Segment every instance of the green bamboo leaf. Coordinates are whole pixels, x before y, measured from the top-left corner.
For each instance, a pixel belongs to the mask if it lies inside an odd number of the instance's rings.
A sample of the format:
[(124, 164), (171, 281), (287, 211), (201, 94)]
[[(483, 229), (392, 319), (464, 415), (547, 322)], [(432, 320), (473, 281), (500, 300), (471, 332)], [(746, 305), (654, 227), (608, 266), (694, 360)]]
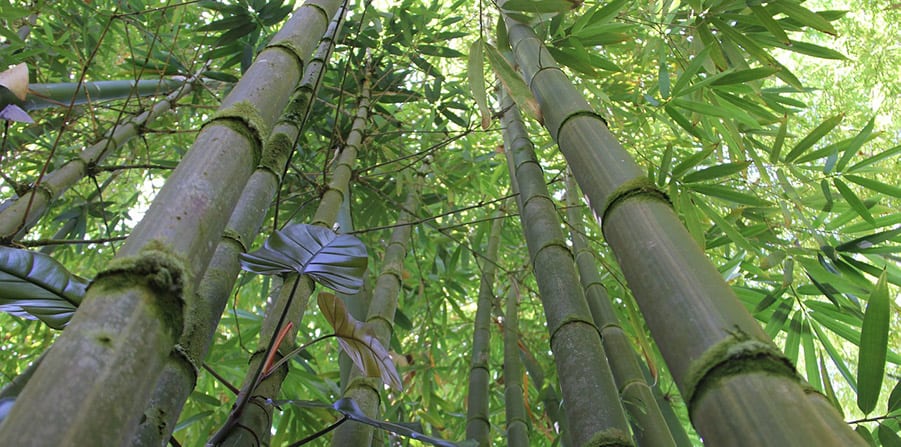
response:
[(398, 391), (402, 391), (403, 387), (401, 379), (387, 349), (381, 343), (368, 329), (365, 324), (355, 319), (347, 310), (342, 300), (331, 293), (319, 293), (317, 301), (322, 314), (333, 328), (339, 340), (340, 346), (361, 372), (370, 377), (380, 377), (383, 383)]
[(0, 246), (0, 310), (22, 318), (40, 320), (55, 329), (61, 329), (66, 326), (83, 298), (89, 282), (69, 272), (64, 266), (45, 254), (26, 250)]
[[(702, 141), (710, 140), (710, 139), (703, 130), (701, 126), (695, 126), (683, 115), (674, 107), (667, 103), (664, 107), (665, 112), (681, 127), (691, 135)], [(676, 177), (674, 173), (673, 177)]]
[[(857, 389), (857, 383), (855, 378), (839, 353), (829, 339), (827, 335), (821, 330), (819, 325), (810, 325), (816, 334), (817, 338), (826, 351), (833, 363), (840, 372), (855, 393)], [(816, 315), (812, 315), (815, 320), (819, 321), (816, 317)]]
[(828, 182), (823, 178), (820, 183), (822, 193), (826, 201), (821, 211), (828, 212), (832, 210), (833, 204), (833, 198), (832, 194), (831, 189)]
[(788, 326), (787, 334), (785, 344), (783, 351), (787, 357), (791, 360), (793, 364), (797, 364), (797, 361), (799, 352), (801, 333), (801, 324), (802, 312), (796, 311), (793, 316)]
[(765, 331), (771, 338), (774, 338), (784, 326), (788, 316), (792, 309), (792, 300), (783, 300), (777, 307), (768, 321), (766, 322)]
[(901, 145), (899, 145), (863, 160), (848, 168), (847, 172), (852, 172), (873, 164), (901, 153)]
[(367, 250), (360, 240), (351, 235), (343, 234), (339, 235), (325, 227), (303, 224), (290, 224), (276, 231), (265, 241), (264, 246), (253, 252), (240, 255), (240, 261), (243, 269), (254, 273), (267, 275), (287, 273), (291, 272), (309, 276), (316, 281), (340, 293), (351, 294), (358, 292), (362, 286), (367, 263)]
[(656, 184), (659, 186), (663, 186), (665, 182), (666, 177), (669, 173), (671, 165), (673, 159), (674, 147), (672, 143), (667, 143), (666, 148), (661, 158), (656, 178)]
[(825, 358), (821, 356), (819, 358), (819, 372), (823, 380), (823, 392), (833, 406), (838, 411), (841, 416), (844, 412), (835, 394), (834, 388), (832, 384), (829, 371), (826, 365)]
[(800, 141), (786, 156), (784, 160), (786, 163), (790, 163), (804, 153), (808, 149), (821, 139), (830, 131), (841, 122), (845, 114), (840, 114), (824, 121)]
[(813, 336), (810, 327), (810, 320), (804, 319), (802, 327), (801, 338), (804, 353), (806, 376), (809, 383), (813, 384), (816, 389), (823, 389), (819, 366), (820, 362), (818, 358), (816, 349), (813, 340)]
[(738, 246), (743, 248), (751, 253), (757, 253), (759, 249), (749, 242), (733, 224), (719, 215), (719, 213), (712, 209), (701, 198), (696, 198), (695, 203), (717, 226), (728, 238)]
[(883, 421), (879, 423), (878, 432), (878, 436), (879, 440), (883, 447), (901, 447), (901, 437), (898, 436), (897, 430), (889, 426), (886, 422)]
[(707, 147), (686, 158), (674, 167), (672, 173), (672, 178), (679, 178), (686, 172), (699, 164), (713, 153), (714, 147), (712, 146), (707, 146)]
[(867, 444), (873, 447), (879, 447), (875, 439), (872, 434), (867, 427), (861, 424), (855, 428), (855, 432), (863, 438)]
[(875, 180), (851, 174), (847, 174), (842, 177), (864, 187), (877, 192), (898, 198), (901, 198), (901, 188), (883, 183)]
[(447, 58), (457, 58), (465, 55), (461, 52), (456, 50), (448, 47), (437, 45), (419, 44), (416, 48), (423, 54)]
[(860, 252), (876, 245), (877, 244), (893, 239), (901, 234), (901, 228), (897, 228), (895, 229), (866, 235), (841, 244), (835, 247), (835, 251), (848, 252)]
[(783, 117), (780, 121), (780, 125), (774, 140), (773, 146), (771, 150), (769, 159), (771, 163), (776, 163), (779, 159), (780, 155), (784, 142), (787, 132), (787, 123), (788, 115), (783, 115)]
[(742, 162), (726, 163), (710, 167), (693, 172), (683, 177), (682, 182), (687, 183), (691, 183), (715, 179), (725, 177), (741, 171), (745, 170), (750, 163), (750, 161), (744, 161)]
[(772, 18), (772, 14), (761, 5), (757, 4), (758, 5), (748, 5), (754, 15), (767, 30), (778, 40), (786, 44), (790, 44), (790, 40), (779, 22)]
[(695, 76), (702, 66), (705, 60), (709, 57), (710, 47), (706, 47), (696, 55), (695, 55), (686, 67), (684, 71), (680, 74), (672, 88), (673, 96), (680, 96), (684, 93), (680, 92), (690, 81), (693, 76)]
[(901, 381), (897, 381), (890, 394), (887, 405), (887, 412), (892, 413), (898, 410), (901, 410)]
[(480, 112), (482, 129), (487, 130), (490, 126), (490, 112), (487, 101), (487, 96), (485, 88), (483, 50), (482, 52), (483, 42), (481, 38), (473, 42), (470, 48), (468, 63), (468, 74), (469, 86)]
[(520, 109), (531, 117), (539, 122), (543, 122), (541, 112), (538, 104), (524, 80), (499, 52), (496, 48), (491, 45), (486, 43), (487, 55), (489, 61), (508, 93)]
[(844, 199), (853, 210), (865, 220), (875, 226), (875, 222), (867, 207), (849, 187), (839, 178), (834, 178), (833, 183)]
[(843, 171), (847, 164), (853, 157), (865, 142), (869, 139), (873, 129), (875, 120), (875, 116), (868, 121), (868, 122), (862, 130), (858, 133), (844, 150), (844, 152), (841, 158), (836, 165), (836, 170), (840, 172)]
[(573, 1), (567, 0), (508, 0), (501, 5), (504, 10), (521, 12), (526, 13), (554, 13), (565, 12), (571, 9), (575, 6)]
[(860, 347), (858, 365), (858, 389), (857, 402), (858, 406), (864, 414), (869, 414), (874, 410), (882, 387), (888, 348), (888, 336), (891, 312), (889, 295), (885, 272), (883, 272), (869, 298), (862, 325), (860, 336)]
[(742, 70), (727, 73), (711, 83), (716, 86), (723, 85), (741, 84), (757, 80), (766, 78), (776, 73), (780, 70), (778, 67), (760, 67), (752, 69)]
[(787, 16), (804, 25), (818, 30), (834, 36), (837, 35), (836, 30), (826, 18), (790, 0), (779, 0), (768, 3), (767, 8), (771, 8), (783, 13)]

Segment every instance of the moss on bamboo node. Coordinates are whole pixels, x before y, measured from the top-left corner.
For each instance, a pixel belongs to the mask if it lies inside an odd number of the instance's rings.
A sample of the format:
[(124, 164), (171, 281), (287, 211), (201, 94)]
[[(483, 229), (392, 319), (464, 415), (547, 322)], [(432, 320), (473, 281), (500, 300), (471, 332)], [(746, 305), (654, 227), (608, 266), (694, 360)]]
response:
[(125, 289), (139, 285), (144, 286), (152, 290), (157, 298), (156, 309), (173, 338), (177, 340), (183, 332), (185, 315), (184, 310), (190, 282), (189, 278), (190, 274), (183, 261), (162, 244), (151, 242), (138, 256), (114, 259), (106, 270), (99, 272), (92, 286), (114, 289)]
[(265, 146), (259, 163), (259, 167), (270, 171), (280, 182), (285, 165), (293, 147), (293, 143), (285, 133), (275, 133), (270, 137)]
[(303, 55), (305, 54), (291, 41), (287, 40), (281, 40), (267, 45), (266, 50), (278, 49), (286, 52), (294, 59), (299, 73), (303, 73), (305, 64)]
[[(380, 399), (381, 379), (376, 377), (367, 377), (360, 375), (349, 380), (347, 385), (345, 388), (345, 395), (351, 390), (355, 388), (362, 388), (371, 390)], [(354, 365), (354, 370), (359, 371), (359, 369)]]
[(642, 176), (623, 183), (609, 195), (601, 213), (601, 222), (602, 226), (606, 223), (607, 218), (614, 209), (628, 200), (635, 198), (642, 200), (655, 200), (664, 202), (672, 207), (672, 204), (667, 194), (662, 191), (650, 180), (646, 177)]
[(582, 117), (588, 117), (593, 118), (599, 120), (603, 123), (605, 127), (609, 127), (606, 119), (601, 115), (597, 113), (592, 110), (588, 109), (589, 110), (580, 110), (572, 113), (562, 119), (560, 123), (555, 130), (558, 133), (552, 134), (558, 137), (562, 131), (563, 127), (570, 121), (577, 118)]
[(248, 138), (252, 143), (254, 154), (254, 163), (256, 164), (260, 162), (263, 143), (271, 131), (271, 127), (268, 125), (254, 105), (247, 101), (240, 101), (216, 112), (204, 126), (214, 124), (219, 124), (227, 127)]
[(191, 374), (192, 386), (196, 385), (197, 379), (200, 374), (200, 360), (196, 359), (194, 354), (188, 350), (179, 343), (177, 343), (170, 354), (170, 356), (177, 358), (176, 364), (185, 368)]
[(633, 447), (634, 444), (630, 435), (622, 430), (613, 428), (596, 432), (584, 445), (586, 447)]
[(706, 392), (715, 388), (718, 383), (731, 377), (754, 372), (759, 372), (788, 377), (800, 381), (792, 363), (772, 344), (751, 338), (739, 330), (707, 350), (699, 359), (694, 362), (685, 375), (683, 394), (688, 405), (690, 415), (694, 404), (700, 401)]
[(556, 326), (550, 334), (550, 339), (551, 343), (553, 343), (557, 335), (564, 327), (568, 325), (577, 323), (586, 324), (590, 326), (596, 332), (598, 331), (597, 327), (591, 318), (589, 314), (585, 316), (571, 314), (563, 318), (559, 325)]
[(231, 240), (238, 244), (241, 248), (242, 252), (248, 252), (248, 247), (246, 242), (240, 233), (230, 228), (226, 228), (223, 232), (222, 238)]

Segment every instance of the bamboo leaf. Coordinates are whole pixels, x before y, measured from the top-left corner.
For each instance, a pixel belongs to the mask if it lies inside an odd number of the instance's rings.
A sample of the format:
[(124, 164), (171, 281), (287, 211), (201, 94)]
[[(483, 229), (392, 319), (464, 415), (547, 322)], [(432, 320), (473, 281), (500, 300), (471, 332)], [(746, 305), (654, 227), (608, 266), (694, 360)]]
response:
[(0, 246), (0, 310), (22, 318), (42, 321), (52, 328), (61, 329), (66, 326), (83, 298), (89, 282), (71, 273), (61, 264), (52, 258), (41, 253), (26, 250)]
[(845, 114), (840, 114), (824, 121), (800, 141), (786, 156), (784, 160), (786, 163), (790, 163), (804, 153), (808, 149), (821, 139), (830, 131), (841, 122)]
[(860, 350), (858, 364), (858, 389), (857, 402), (858, 406), (864, 414), (869, 414), (874, 410), (881, 390), (885, 369), (886, 359), (888, 348), (888, 337), (891, 309), (886, 274), (883, 272), (869, 298), (862, 325), (860, 337)]
[(491, 45), (486, 43), (487, 55), (489, 61), (508, 93), (520, 109), (537, 121), (543, 122), (541, 112), (538, 104), (522, 77), (516, 71), (499, 52), (496, 48)]
[(859, 185), (874, 191), (901, 199), (901, 188), (870, 179), (851, 174), (847, 174), (842, 177)]
[(483, 50), (482, 52), (483, 42), (481, 38), (473, 42), (470, 48), (468, 63), (468, 74), (469, 86), (480, 112), (482, 129), (487, 130), (490, 126), (490, 112), (487, 101), (487, 96), (485, 88)]
[(722, 217), (701, 199), (697, 198), (694, 203), (716, 224), (718, 228), (724, 232), (726, 236), (738, 246), (743, 248), (751, 253), (757, 253), (759, 249), (749, 242), (733, 224)]
[(355, 319), (347, 310), (343, 302), (333, 294), (321, 292), (318, 296), (318, 305), (323, 315), (335, 331), (342, 349), (359, 369), (368, 377), (380, 377), (383, 383), (398, 391), (403, 390), (402, 381), (388, 351), (374, 335), (369, 332), (365, 324)]
[(848, 252), (860, 252), (880, 243), (891, 240), (901, 234), (901, 228), (897, 228), (895, 229), (863, 236), (841, 244), (835, 247), (835, 251)]
[(781, 25), (777, 21), (773, 19), (772, 14), (761, 5), (757, 4), (758, 5), (748, 5), (754, 15), (767, 30), (778, 40), (786, 44), (790, 44), (790, 40)]
[(901, 381), (897, 381), (890, 394), (887, 405), (887, 412), (891, 413), (901, 409)]
[(844, 150), (844, 152), (841, 158), (836, 165), (836, 170), (840, 172), (844, 170), (850, 160), (857, 152), (861, 147), (869, 138), (874, 127), (875, 117), (870, 119), (863, 129), (858, 133)]
[(804, 25), (818, 30), (834, 36), (837, 35), (836, 30), (826, 18), (790, 0), (779, 0), (768, 3), (768, 9), (771, 8), (783, 13), (789, 17)]
[(894, 156), (901, 153), (901, 145), (899, 145), (861, 161), (850, 167), (847, 171), (852, 172), (861, 169), (865, 167), (883, 160)]
[(809, 326), (811, 321), (804, 319), (802, 327), (801, 337), (801, 341), (803, 348), (807, 381), (812, 384), (818, 389), (823, 389), (819, 366), (820, 364), (814, 344), (811, 330)]
[(886, 422), (883, 421), (879, 423), (878, 432), (878, 436), (879, 440), (883, 447), (901, 447), (901, 437), (899, 437), (896, 430), (889, 426)]
[(822, 211), (828, 212), (832, 210), (833, 204), (833, 198), (831, 190), (828, 182), (823, 178), (820, 183), (822, 193), (826, 201), (822, 209)]
[(770, 162), (774, 163), (779, 160), (780, 155), (784, 142), (787, 132), (787, 124), (788, 116), (784, 115), (780, 121), (780, 125), (775, 138), (772, 150), (771, 150), (769, 158)]
[(696, 55), (695, 55), (686, 67), (684, 71), (680, 74), (672, 88), (673, 96), (680, 96), (682, 95), (681, 91), (697, 73), (703, 65), (704, 61), (709, 57), (710, 47), (706, 47)]
[(502, 4), (502, 9), (509, 11), (515, 11), (527, 13), (552, 13), (565, 12), (574, 8), (576, 2), (569, 0), (508, 0)]
[(757, 80), (766, 78), (774, 74), (780, 70), (778, 67), (760, 67), (752, 69), (740, 70), (725, 74), (712, 82), (712, 85), (724, 85), (741, 84)]
[(267, 275), (293, 272), (308, 275), (316, 281), (340, 293), (351, 294), (358, 292), (362, 286), (367, 263), (367, 250), (360, 240), (353, 236), (345, 234), (338, 235), (333, 231), (324, 227), (304, 224), (289, 224), (269, 237), (261, 248), (253, 252), (240, 255), (240, 261), (243, 269), (254, 273)]
[(875, 222), (867, 207), (849, 187), (839, 178), (834, 178), (833, 183), (844, 199), (853, 210), (865, 220), (875, 226)]
[[(853, 390), (857, 391), (857, 383), (855, 378), (845, 363), (842, 356), (838, 352), (825, 333), (824, 334), (818, 325), (811, 325), (818, 339), (837, 368)], [(814, 313), (813, 316), (815, 320), (819, 321)]]
[(745, 170), (750, 163), (750, 161), (726, 163), (710, 167), (690, 173), (681, 179), (685, 183), (691, 183), (715, 179), (725, 177), (741, 171)]

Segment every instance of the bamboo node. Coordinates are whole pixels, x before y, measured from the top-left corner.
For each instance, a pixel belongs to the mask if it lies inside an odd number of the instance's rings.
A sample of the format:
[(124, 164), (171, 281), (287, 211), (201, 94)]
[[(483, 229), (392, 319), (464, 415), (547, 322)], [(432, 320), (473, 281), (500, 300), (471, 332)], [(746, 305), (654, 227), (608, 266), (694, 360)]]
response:
[(661, 190), (650, 180), (646, 177), (642, 176), (623, 183), (608, 196), (607, 200), (600, 213), (601, 218), (602, 234), (604, 231), (604, 227), (612, 210), (626, 202), (627, 200), (635, 198), (646, 200), (654, 200), (661, 201), (672, 207), (672, 202), (666, 193)]

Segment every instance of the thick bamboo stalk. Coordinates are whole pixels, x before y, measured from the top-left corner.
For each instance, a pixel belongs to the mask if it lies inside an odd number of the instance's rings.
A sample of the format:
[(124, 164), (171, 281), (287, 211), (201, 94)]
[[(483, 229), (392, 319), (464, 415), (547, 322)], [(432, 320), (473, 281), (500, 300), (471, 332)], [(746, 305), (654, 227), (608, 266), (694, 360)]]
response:
[[(195, 283), (202, 277), (232, 211), (259, 158), (262, 143), (298, 81), (304, 63), (326, 29), (338, 5), (338, 0), (317, 0), (300, 8), (259, 56), (225, 100), (216, 117), (200, 133), (193, 146), (166, 183), (117, 256), (93, 282), (76, 314), (29, 382), (0, 429), (0, 438), (10, 445), (121, 445), (132, 438), (168, 355), (183, 331), (186, 309), (193, 309)], [(54, 423), (34, 425), (39, 420), (50, 420)]]
[(190, 79), (181, 84), (180, 88), (170, 94), (147, 110), (124, 123), (117, 124), (104, 138), (88, 147), (75, 158), (45, 175), (39, 184), (0, 212), (0, 239), (8, 242), (23, 235), (44, 215), (52, 201), (57, 199), (66, 191), (87, 175), (90, 167), (101, 163), (105, 158), (121, 149), (130, 140), (139, 134), (141, 130), (169, 110), (180, 99), (192, 91), (193, 84)]
[(836, 412), (814, 406), (805, 395), (804, 385), (792, 366), (743, 306), (682, 225), (663, 193), (659, 192), (614, 137), (559, 68), (530, 27), (507, 17), (506, 21), (517, 62), (541, 107), (544, 123), (566, 159), (597, 218), (662, 353), (688, 404), (693, 423), (707, 444), (736, 446), (749, 445), (863, 445), (862, 439), (855, 435)]
[(343, 22), (344, 12), (342, 7), (336, 14), (313, 58), (306, 68), (304, 77), (281, 119), (274, 128), (264, 148), (264, 160), (251, 177), (241, 196), (198, 289), (195, 308), (188, 313), (198, 316), (192, 325), (187, 325), (179, 343), (168, 359), (132, 444), (136, 446), (160, 446), (168, 440), (186, 400), (194, 388), (202, 362), (208, 352), (228, 297), (240, 270), (239, 254), (247, 251), (248, 245), (259, 231), (279, 184), (280, 174), (312, 108), (312, 103), (327, 60), (334, 46), (334, 38)]
[[(368, 328), (384, 346), (388, 346), (393, 330), (399, 292), (402, 282), (403, 265), (414, 222), (418, 219), (413, 213), (419, 208), (421, 187), (424, 182), (425, 170), (429, 168), (427, 162), (419, 171), (408, 191), (397, 221), (384, 255), (381, 270), (372, 293), (372, 298), (365, 323)], [(378, 378), (365, 377), (354, 367), (342, 397), (353, 399), (368, 417), (376, 418), (379, 412), (381, 383)], [(369, 425), (349, 421), (337, 428), (331, 442), (332, 447), (355, 446), (370, 446), (373, 441), (373, 428)]]
[(507, 446), (512, 447), (529, 447), (529, 420), (525, 407), (522, 378), (523, 368), (519, 353), (518, 309), (520, 296), (518, 283), (515, 278), (511, 278), (511, 286), (506, 301), (506, 310), (504, 316), (504, 367), (505, 403)]
[[(334, 225), (342, 203), (350, 187), (349, 183), (357, 155), (363, 142), (365, 129), (368, 125), (370, 101), (369, 81), (367, 77), (363, 83), (355, 118), (345, 144), (334, 164), (329, 183), (311, 223), (330, 228)], [(273, 406), (263, 401), (267, 398), (275, 399), (288, 370), (287, 363), (277, 371), (261, 381), (253, 393), (256, 404), (247, 405), (235, 420), (237, 424), (219, 433), (210, 440), (209, 444), (235, 447), (244, 446), (250, 443), (268, 445), (270, 440)], [(279, 331), (278, 323), (283, 312), (288, 312), (284, 321), (293, 323), (293, 329), (287, 332), (286, 340), (294, 340), (309, 298), (313, 290), (313, 285), (309, 278), (295, 274), (287, 274), (278, 298), (268, 310), (262, 325), (258, 347), (251, 359), (249, 369), (244, 381), (244, 386), (256, 379), (255, 375), (264, 359), (269, 342)], [(285, 355), (290, 349), (290, 343), (285, 343), (279, 350), (279, 355)], [(286, 310), (284, 306), (291, 300), (291, 307)], [(293, 284), (300, 281), (296, 290)], [(293, 291), (294, 297), (288, 300)]]
[(584, 234), (584, 227), (578, 201), (578, 191), (571, 175), (567, 175), (567, 214), (575, 256), (580, 278), (595, 324), (599, 327), (604, 348), (625, 409), (629, 414), (637, 444), (641, 446), (675, 446), (675, 442), (651, 389), (644, 377), (637, 356), (619, 322), (598, 272), (596, 261)]
[(470, 367), (467, 401), (467, 414), (466, 439), (475, 440), (481, 446), (490, 446), (489, 391), (490, 376), (489, 367), (491, 319), (491, 313), (495, 299), (493, 290), (495, 280), (496, 262), (500, 238), (500, 233), (503, 222), (501, 211), (496, 211), (494, 217), (489, 234), (487, 248), (485, 254), (485, 262), (481, 270), (480, 285), (473, 332), (472, 357)]
[(570, 428), (575, 446), (606, 445), (633, 445), (629, 428), (596, 326), (593, 321), (573, 263), (573, 257), (564, 240), (553, 202), (548, 193), (542, 170), (536, 159), (518, 110), (505, 95), (502, 100), (505, 151), (511, 178), (518, 186), (520, 216), (530, 254), (533, 269), (540, 292)]

